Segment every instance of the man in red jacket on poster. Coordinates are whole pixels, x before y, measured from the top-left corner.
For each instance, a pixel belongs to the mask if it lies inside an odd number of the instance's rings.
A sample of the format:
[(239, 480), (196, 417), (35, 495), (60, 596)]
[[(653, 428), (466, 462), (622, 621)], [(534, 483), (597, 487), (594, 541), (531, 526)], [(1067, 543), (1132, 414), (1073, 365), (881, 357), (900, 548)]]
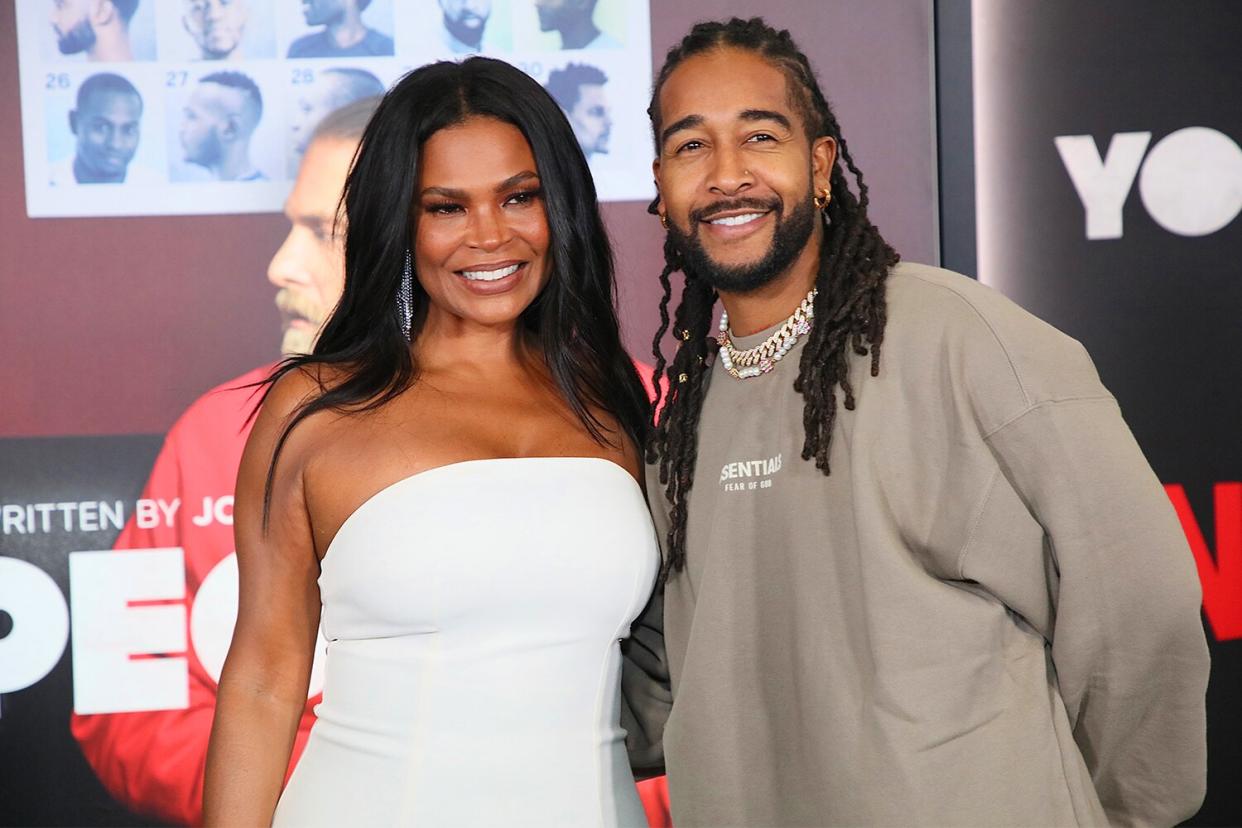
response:
[[(265, 378), (274, 366), (268, 363), (212, 389), (193, 403), (169, 430), (141, 497), (180, 503), (172, 519), (141, 529), (132, 517), (116, 540), (115, 549), (183, 548), (187, 582), (189, 705), (179, 709), (72, 716), (71, 728), (85, 756), (111, 795), (130, 809), (173, 823), (191, 825), (200, 823), (204, 764), (215, 706), (218, 679), (236, 616), (237, 570), (231, 521), (201, 520), (202, 503), (231, 503), (242, 452), (251, 427), (249, 415), (257, 399), (254, 384)], [(378, 98), (366, 98), (347, 105), (326, 116), (314, 131), (284, 210), (293, 227), (269, 264), (268, 279), (279, 289), (274, 300), (283, 317), (282, 354), (309, 353), (319, 330), (343, 290), (344, 266), (341, 238), (332, 234), (335, 212), (352, 157)], [(639, 789), (652, 826), (669, 826), (663, 777), (641, 783)], [(312, 727), (322, 681), (317, 668), (312, 674), (311, 693), (299, 724), (289, 770), (297, 763)], [(638, 365), (645, 383), (652, 373), (648, 366)]]

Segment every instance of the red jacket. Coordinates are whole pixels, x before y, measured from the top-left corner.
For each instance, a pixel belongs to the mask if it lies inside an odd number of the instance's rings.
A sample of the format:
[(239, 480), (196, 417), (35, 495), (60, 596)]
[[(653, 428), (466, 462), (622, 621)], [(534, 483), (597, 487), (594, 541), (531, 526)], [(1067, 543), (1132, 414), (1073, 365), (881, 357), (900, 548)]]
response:
[[(268, 365), (251, 371), (204, 394), (189, 407), (168, 432), (141, 497), (182, 501), (172, 526), (139, 529), (132, 517), (116, 540), (114, 549), (183, 548), (187, 583), (187, 632), (195, 594), (206, 575), (235, 549), (231, 525), (215, 522), (199, 527), (190, 519), (200, 512), (204, 497), (215, 499), (233, 494), (242, 453), (251, 425), (246, 419), (258, 398), (250, 385), (265, 378), (274, 366)], [(217, 685), (200, 662), (192, 647), (187, 655), (189, 668), (189, 705), (185, 709), (71, 716), (71, 729), (90, 765), (112, 796), (132, 810), (175, 824), (195, 825), (201, 821), (203, 778), (209, 737), (213, 719)], [(670, 825), (664, 777), (639, 783), (639, 792), (653, 828)], [(289, 768), (289, 773), (301, 755), (315, 719), (312, 709), (321, 696), (310, 698), (300, 721)], [(651, 394), (650, 368), (639, 364), (640, 373)]]

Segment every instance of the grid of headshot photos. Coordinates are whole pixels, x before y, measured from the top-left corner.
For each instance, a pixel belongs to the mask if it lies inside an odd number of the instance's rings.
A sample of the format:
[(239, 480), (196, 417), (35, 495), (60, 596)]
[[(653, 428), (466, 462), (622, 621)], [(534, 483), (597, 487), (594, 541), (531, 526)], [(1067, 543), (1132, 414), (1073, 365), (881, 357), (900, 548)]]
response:
[(589, 162), (601, 201), (647, 200), (654, 195), (650, 169), (652, 153), (645, 112), (651, 81), (649, 0), (19, 0), (17, 7), (27, 213), (32, 217), (214, 214), (279, 211), (311, 134), (322, 116), (356, 99), (382, 93), (403, 74), (425, 63), (479, 54), (509, 61), (542, 83), (562, 107)]

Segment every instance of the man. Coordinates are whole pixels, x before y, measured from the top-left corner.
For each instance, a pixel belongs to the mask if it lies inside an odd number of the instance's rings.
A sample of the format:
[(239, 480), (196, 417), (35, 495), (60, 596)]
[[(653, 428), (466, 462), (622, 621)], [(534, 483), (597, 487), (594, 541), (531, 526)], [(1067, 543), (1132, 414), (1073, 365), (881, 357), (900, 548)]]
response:
[(213, 60), (240, 59), (244, 57), (241, 47), (249, 17), (248, 0), (185, 0), (185, 9), (182, 20), (184, 28), (194, 41), (200, 52), (201, 60)]
[(492, 10), (492, 0), (438, 0), (443, 17), (443, 35), (444, 43), (450, 53), (457, 54), (477, 53), (481, 50), (488, 20)]
[(579, 144), (589, 161), (597, 154), (608, 154), (612, 119), (605, 91), (608, 78), (600, 68), (585, 64), (570, 63), (562, 69), (553, 70), (550, 74), (546, 86), (547, 90), (566, 113)]
[(295, 176), (315, 127), (327, 114), (355, 100), (382, 95), (385, 87), (376, 76), (364, 69), (335, 67), (316, 72), (312, 83), (295, 87), (296, 93), (290, 120), (290, 172)]
[(393, 39), (365, 25), (361, 18), (363, 12), (370, 4), (370, 0), (301, 0), (303, 15), (308, 26), (324, 26), (324, 30), (303, 36), (292, 43), (287, 54), (288, 58), (393, 56), (394, 52)]
[(131, 182), (141, 184), (155, 183), (156, 177), (151, 171), (136, 167), (131, 170), (130, 165), (140, 142), (143, 101), (137, 89), (124, 77), (111, 73), (99, 73), (86, 78), (78, 88), (74, 108), (68, 114), (69, 128), (75, 138), (75, 151), (72, 157), (52, 165), (49, 171), (49, 185), (60, 187), (82, 184), (121, 183)]
[(202, 167), (217, 181), (249, 181), (264, 180), (268, 177), (253, 165), (250, 155), (251, 138), (262, 117), (263, 103), (260, 89), (249, 76), (237, 71), (222, 71), (203, 76), (185, 104), (179, 136), (186, 161)]
[[(668, 231), (665, 307), (671, 270), (685, 273), (666, 400), (650, 448), (649, 494), (665, 556), (665, 590), (635, 626), (624, 687), (632, 757), (639, 770), (666, 766), (675, 825), (1173, 825), (1195, 814), (1204, 793), (1206, 651), (1194, 565), (1173, 510), (1081, 346), (971, 279), (927, 266), (902, 264), (867, 217), (868, 194), (807, 60), (789, 37), (756, 20), (698, 24), (669, 55), (656, 83), (651, 112), (656, 145), (657, 212)], [(727, 314), (713, 324), (716, 295)]]
[[(273, 366), (263, 365), (208, 392), (188, 408), (168, 434), (142, 496), (180, 502), (174, 525), (142, 529), (131, 519), (115, 543), (118, 549), (177, 547), (184, 549), (190, 605), (207, 575), (233, 554), (232, 526), (217, 521), (201, 526), (192, 520), (204, 498), (231, 497), (242, 452), (251, 424), (248, 417), (255, 401), (253, 384), (265, 378)], [(201, 821), (202, 777), (216, 696), (216, 680), (192, 649), (187, 655), (190, 668), (190, 701), (187, 709), (73, 717), (72, 728), (87, 759), (111, 794), (128, 808), (177, 824), (194, 825)], [(339, 236), (332, 233), (337, 204), (353, 154), (378, 99), (357, 101), (325, 118), (314, 134), (284, 210), (293, 227), (270, 263), (267, 277), (277, 289), (276, 304), (282, 315), (282, 354), (308, 353), (321, 326), (343, 289), (343, 252)], [(300, 755), (314, 718), (310, 701), (300, 723), (293, 761)]]
[(620, 48), (621, 44), (613, 37), (599, 28), (594, 21), (594, 13), (598, 0), (534, 0), (541, 31), (559, 31), (562, 49), (575, 49)]
[(57, 37), (58, 50), (66, 56), (85, 52), (90, 61), (128, 61), (134, 59), (130, 40), (129, 25), (138, 4), (138, 0), (53, 0), (50, 20)]

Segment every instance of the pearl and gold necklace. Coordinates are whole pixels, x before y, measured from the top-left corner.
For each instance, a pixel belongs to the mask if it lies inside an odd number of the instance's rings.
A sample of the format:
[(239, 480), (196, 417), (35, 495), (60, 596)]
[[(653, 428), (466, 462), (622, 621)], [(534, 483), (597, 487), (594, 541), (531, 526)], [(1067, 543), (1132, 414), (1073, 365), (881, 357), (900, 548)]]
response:
[(812, 305), (818, 290), (812, 289), (794, 312), (777, 331), (757, 346), (746, 350), (738, 350), (733, 346), (728, 326), (728, 311), (722, 312), (717, 339), (720, 346), (720, 358), (726, 371), (736, 379), (746, 379), (770, 372), (775, 366), (795, 345), (799, 338), (810, 331), (814, 313)]

